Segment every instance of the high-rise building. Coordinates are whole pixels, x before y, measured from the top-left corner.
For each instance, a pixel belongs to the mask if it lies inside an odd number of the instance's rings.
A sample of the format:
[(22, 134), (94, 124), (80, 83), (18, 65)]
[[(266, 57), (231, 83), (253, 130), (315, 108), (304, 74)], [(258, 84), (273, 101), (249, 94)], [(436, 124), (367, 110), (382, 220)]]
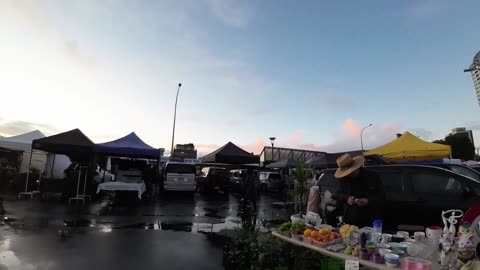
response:
[(451, 135), (456, 135), (458, 134), (466, 137), (471, 141), (473, 145), (475, 145), (474, 143), (473, 134), (472, 130), (468, 130), (464, 127), (458, 127), (460, 128), (456, 128), (452, 129), (452, 131)]
[(470, 72), (473, 80), (474, 86), (476, 92), (477, 100), (480, 106), (480, 51), (478, 52), (477, 52), (473, 59), (473, 61), (469, 68), (464, 71), (466, 72)]

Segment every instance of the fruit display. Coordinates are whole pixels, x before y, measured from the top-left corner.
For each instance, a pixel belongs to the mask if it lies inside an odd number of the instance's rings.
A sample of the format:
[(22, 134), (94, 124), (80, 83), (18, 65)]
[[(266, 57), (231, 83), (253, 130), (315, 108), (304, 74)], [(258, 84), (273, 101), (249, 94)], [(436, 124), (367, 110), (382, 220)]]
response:
[(341, 235), (339, 233), (333, 232), (328, 228), (323, 228), (318, 230), (310, 229), (306, 229), (303, 234), (303, 240), (304, 242), (313, 243), (315, 246), (324, 248), (335, 244), (342, 243), (337, 240), (341, 239)]
[(341, 226), (339, 231), (340, 233), (343, 238), (348, 238), (350, 236), (351, 232), (355, 231), (359, 229), (358, 227), (354, 225), (345, 224)]

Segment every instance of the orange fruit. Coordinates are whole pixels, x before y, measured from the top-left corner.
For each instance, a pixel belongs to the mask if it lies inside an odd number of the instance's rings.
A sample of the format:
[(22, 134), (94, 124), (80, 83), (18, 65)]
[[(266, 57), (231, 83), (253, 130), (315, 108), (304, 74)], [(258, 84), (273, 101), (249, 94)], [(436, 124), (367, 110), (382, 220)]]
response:
[(312, 231), (310, 236), (315, 239), (317, 239), (319, 236), (320, 235), (318, 231), (314, 230)]
[(304, 236), (309, 237), (311, 236), (312, 230), (310, 229), (306, 229), (304, 232)]
[(331, 233), (331, 230), (327, 228), (322, 228), (324, 229), (320, 229), (319, 232), (321, 235), (327, 235)]

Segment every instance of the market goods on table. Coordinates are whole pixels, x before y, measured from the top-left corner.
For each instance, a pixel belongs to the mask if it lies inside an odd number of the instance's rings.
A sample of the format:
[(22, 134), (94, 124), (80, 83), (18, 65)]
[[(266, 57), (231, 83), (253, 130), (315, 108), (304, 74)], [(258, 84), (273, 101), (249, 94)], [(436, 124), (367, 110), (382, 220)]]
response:
[[(409, 248), (413, 249), (412, 253), (419, 253), (419, 248), (434, 248), (427, 245), (415, 245), (410, 242), (404, 241), (414, 241), (407, 232), (401, 232), (395, 236), (402, 237), (402, 243), (393, 243), (386, 240), (391, 240), (389, 234), (385, 234), (386, 243), (380, 242), (382, 234), (374, 231), (373, 228), (359, 228), (354, 225), (344, 224), (338, 229), (318, 224), (315, 227), (302, 225), (301, 222), (288, 222), (279, 226), (278, 230), (274, 235), (279, 234), (290, 239), (290, 242), (317, 250), (337, 258), (355, 260), (359, 260), (360, 264), (366, 265), (378, 269), (386, 269), (390, 267), (403, 267), (403, 265), (408, 265), (408, 270), (413, 269), (423, 269), (427, 270), (432, 269), (432, 265), (437, 265), (435, 260), (432, 261), (408, 255)], [(377, 236), (377, 241), (372, 241), (374, 236)], [(412, 268), (417, 266), (422, 268)]]

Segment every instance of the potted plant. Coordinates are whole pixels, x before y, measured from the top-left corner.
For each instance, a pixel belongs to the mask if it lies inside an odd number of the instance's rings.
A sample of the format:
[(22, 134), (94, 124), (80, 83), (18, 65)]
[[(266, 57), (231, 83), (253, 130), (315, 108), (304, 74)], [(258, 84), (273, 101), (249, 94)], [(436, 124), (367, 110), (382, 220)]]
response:
[(306, 201), (308, 197), (308, 193), (307, 182), (310, 176), (310, 172), (304, 165), (300, 164), (296, 166), (296, 167), (292, 175), (295, 182), (293, 191), (291, 192), (291, 196), (294, 201), (294, 209), (297, 214), (291, 216), (292, 221), (298, 221), (303, 220), (302, 211), (305, 211), (306, 207)]

